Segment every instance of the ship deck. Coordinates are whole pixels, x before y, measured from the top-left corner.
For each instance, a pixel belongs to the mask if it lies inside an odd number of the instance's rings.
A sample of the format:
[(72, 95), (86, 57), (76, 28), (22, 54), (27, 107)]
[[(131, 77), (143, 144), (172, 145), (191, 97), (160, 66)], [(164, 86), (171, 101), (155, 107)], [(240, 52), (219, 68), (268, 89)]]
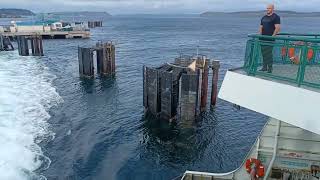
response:
[[(319, 88), (314, 85), (309, 85), (312, 84), (320, 84), (320, 65), (308, 66), (307, 66), (305, 71), (304, 74), (304, 80), (305, 84), (298, 85), (297, 80), (298, 82), (297, 75), (299, 71), (299, 66), (294, 64), (275, 64), (274, 63), (272, 73), (257, 71), (254, 77), (266, 80), (280, 83), (309, 90), (317, 92), (320, 92), (320, 88)], [(246, 69), (242, 68), (237, 68), (235, 69), (229, 70), (240, 74), (247, 75)], [(261, 69), (262, 67), (261, 66), (257, 69)]]

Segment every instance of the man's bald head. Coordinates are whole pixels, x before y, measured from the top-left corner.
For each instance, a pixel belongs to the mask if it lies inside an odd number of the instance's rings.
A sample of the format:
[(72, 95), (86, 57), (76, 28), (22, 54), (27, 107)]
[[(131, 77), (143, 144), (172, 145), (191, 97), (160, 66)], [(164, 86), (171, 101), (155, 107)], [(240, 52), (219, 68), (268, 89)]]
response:
[(274, 4), (268, 4), (267, 7), (267, 15), (272, 15), (274, 12), (274, 8), (275, 8)]

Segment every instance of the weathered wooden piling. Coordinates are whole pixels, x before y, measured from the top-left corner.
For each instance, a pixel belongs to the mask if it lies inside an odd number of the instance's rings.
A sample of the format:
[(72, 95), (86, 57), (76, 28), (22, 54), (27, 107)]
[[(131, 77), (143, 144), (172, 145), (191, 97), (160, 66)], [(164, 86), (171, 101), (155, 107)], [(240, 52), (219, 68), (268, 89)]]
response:
[(4, 51), (4, 38), (1, 34), (0, 37), (0, 51)]
[(106, 52), (104, 48), (100, 48), (96, 49), (97, 67), (97, 73), (102, 74), (108, 70), (106, 70), (107, 64), (106, 66), (107, 62), (106, 61), (107, 57)]
[(43, 53), (43, 48), (42, 37), (40, 36), (33, 36), (29, 39), (31, 40), (31, 45), (32, 55), (35, 56), (41, 56), (45, 55)]
[(97, 43), (95, 47), (91, 48), (83, 48), (79, 47), (78, 49), (79, 69), (80, 76), (89, 77), (95, 76), (94, 75), (94, 66), (93, 53), (96, 52), (96, 57), (97, 65), (96, 70), (97, 68), (97, 73), (101, 75), (114, 75), (115, 73), (115, 46), (112, 42), (108, 42), (106, 43)]
[(170, 120), (175, 113), (173, 109), (173, 74), (169, 72), (165, 71), (163, 71), (158, 73), (159, 82), (159, 86), (158, 90), (161, 91), (157, 93), (159, 93), (159, 98), (161, 98), (159, 102), (160, 106), (160, 114), (159, 114), (161, 119), (166, 119)]
[(199, 93), (200, 95), (199, 89), (202, 87), (199, 87), (200, 73), (200, 72), (199, 68), (197, 74), (182, 74), (180, 80), (179, 85), (180, 83), (179, 94), (179, 106), (178, 113), (181, 119), (183, 120), (190, 121), (195, 120), (198, 115), (200, 114), (200, 109)]
[(20, 56), (29, 56), (29, 53), (28, 40), (26, 36), (17, 36), (18, 50)]
[(3, 40), (2, 41), (4, 50), (7, 51), (13, 51), (14, 49), (14, 48), (9, 37), (4, 37), (2, 38)]
[(93, 55), (93, 52), (91, 48), (86, 48), (78, 47), (78, 52), (79, 68), (79, 72), (81, 77), (93, 77), (94, 75)]
[(99, 42), (96, 46), (97, 58), (97, 72), (102, 75), (113, 75), (115, 72), (115, 45), (111, 43), (113, 42), (110, 42), (102, 44), (100, 43)]
[(2, 35), (0, 35), (0, 51), (13, 51), (14, 49), (14, 48), (9, 38), (10, 37), (6, 37)]
[(218, 89), (218, 78), (220, 65), (220, 61), (216, 60), (215, 59), (212, 63), (212, 72), (213, 70), (212, 79), (212, 84), (211, 101), (211, 108), (215, 107), (217, 101)]
[(102, 27), (102, 21), (88, 21), (88, 26), (89, 28)]
[(90, 28), (94, 28), (94, 23), (92, 21), (88, 21), (88, 27)]
[(17, 36), (17, 40), (18, 46), (19, 55), (24, 56), (29, 56), (29, 43), (28, 41), (30, 40), (31, 49), (33, 57), (34, 56), (44, 56), (43, 49), (42, 37), (38, 35), (35, 36), (28, 37), (26, 36)]
[(102, 27), (102, 21), (96, 21), (95, 22), (94, 21), (95, 27)]
[(156, 69), (147, 67), (145, 69), (145, 91), (144, 93), (146, 97), (145, 96), (145, 101), (146, 107), (145, 105), (146, 111), (147, 111), (156, 116), (158, 116), (160, 110), (159, 91), (159, 83), (158, 72)]
[(108, 58), (108, 68), (109, 72), (107, 73), (111, 74), (114, 74), (116, 69), (115, 62), (115, 45), (111, 42), (112, 43), (107, 43), (105, 44)]
[(209, 60), (205, 58), (204, 58), (205, 60), (203, 65), (202, 74), (202, 79), (201, 96), (201, 104), (200, 109), (201, 107), (201, 112), (205, 111), (207, 106), (208, 89), (208, 80), (209, 70), (209, 66), (210, 60)]

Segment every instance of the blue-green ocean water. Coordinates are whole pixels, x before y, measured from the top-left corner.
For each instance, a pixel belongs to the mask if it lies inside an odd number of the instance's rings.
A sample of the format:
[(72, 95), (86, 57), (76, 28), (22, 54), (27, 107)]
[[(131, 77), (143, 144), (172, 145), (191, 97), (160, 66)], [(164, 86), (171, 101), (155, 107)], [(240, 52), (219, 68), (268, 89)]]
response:
[[(104, 20), (104, 27), (91, 30), (92, 38), (85, 40), (78, 39), (70, 40), (44, 40), (45, 57), (19, 57), (16, 52), (0, 52), (0, 143), (0, 173), (0, 179), (41, 179), (56, 180), (60, 179), (85, 180), (126, 179), (149, 180), (172, 179), (180, 175), (186, 170), (217, 172), (226, 172), (236, 169), (242, 162), (266, 122), (266, 117), (242, 108), (238, 111), (232, 104), (219, 100), (216, 108), (212, 110), (208, 109), (197, 122), (171, 124), (144, 117), (142, 101), (142, 65), (155, 66), (172, 60), (181, 53), (194, 54), (198, 45), (201, 53), (221, 61), (220, 85), (227, 69), (242, 66), (247, 34), (257, 32), (259, 24), (259, 17), (220, 17), (204, 18), (196, 16), (141, 16), (115, 16)], [(77, 47), (93, 45), (98, 41), (113, 40), (116, 44), (116, 78), (101, 78), (97, 76), (92, 80), (83, 81), (79, 77), (78, 70)], [(282, 32), (319, 32), (318, 18), (283, 18)]]

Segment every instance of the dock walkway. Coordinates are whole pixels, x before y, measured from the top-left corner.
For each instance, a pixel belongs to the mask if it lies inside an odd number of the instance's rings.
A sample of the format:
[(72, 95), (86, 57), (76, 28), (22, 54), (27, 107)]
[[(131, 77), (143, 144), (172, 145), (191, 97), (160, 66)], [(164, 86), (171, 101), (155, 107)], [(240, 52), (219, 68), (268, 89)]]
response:
[(6, 37), (14, 38), (17, 36), (32, 36), (36, 35), (40, 36), (44, 39), (68, 39), (77, 38), (81, 38), (85, 39), (86, 38), (90, 38), (90, 31), (51, 31), (49, 32), (4, 32), (0, 33), (0, 35), (2, 35)]

